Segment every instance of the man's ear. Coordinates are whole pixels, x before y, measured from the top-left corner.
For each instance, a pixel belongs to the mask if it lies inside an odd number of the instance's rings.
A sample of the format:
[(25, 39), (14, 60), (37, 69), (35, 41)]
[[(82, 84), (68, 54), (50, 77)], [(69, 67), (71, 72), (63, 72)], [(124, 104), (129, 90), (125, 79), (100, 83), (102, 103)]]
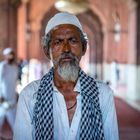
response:
[(46, 55), (48, 59), (52, 59), (50, 57), (50, 53), (48, 48), (44, 47), (43, 49), (45, 54)]
[(82, 50), (82, 56), (84, 56), (86, 52), (87, 48), (87, 47), (84, 46)]

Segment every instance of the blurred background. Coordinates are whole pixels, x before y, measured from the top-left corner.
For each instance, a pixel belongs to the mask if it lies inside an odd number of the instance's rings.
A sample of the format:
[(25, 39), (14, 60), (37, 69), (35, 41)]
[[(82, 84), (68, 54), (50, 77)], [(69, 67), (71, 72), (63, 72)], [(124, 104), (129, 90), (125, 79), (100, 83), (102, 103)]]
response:
[[(16, 58), (20, 71), (20, 76), (17, 83), (17, 93), (20, 94), (20, 91), (30, 82), (40, 78), (48, 71), (51, 66), (50, 62), (44, 55), (41, 45), (41, 39), (44, 34), (46, 24), (50, 18), (56, 13), (60, 11), (67, 11), (73, 13), (78, 16), (79, 20), (80, 20), (84, 30), (88, 36), (88, 48), (86, 54), (82, 59), (81, 66), (85, 72), (91, 76), (104, 81), (114, 90), (114, 92), (119, 128), (120, 140), (140, 140), (140, 1), (138, 0), (0, 0), (0, 61), (4, 60), (3, 59), (2, 51), (9, 46), (14, 49), (16, 53)], [(5, 123), (0, 133), (0, 140), (10, 140), (12, 136), (11, 128), (5, 119)]]

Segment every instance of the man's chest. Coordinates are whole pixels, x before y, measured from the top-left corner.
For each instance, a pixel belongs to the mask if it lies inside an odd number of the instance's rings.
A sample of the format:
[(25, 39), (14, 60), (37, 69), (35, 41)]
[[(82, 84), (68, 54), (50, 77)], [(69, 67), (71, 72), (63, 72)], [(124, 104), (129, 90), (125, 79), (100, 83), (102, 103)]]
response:
[(64, 136), (66, 140), (67, 139), (76, 139), (79, 127), (81, 116), (81, 98), (80, 93), (76, 98), (76, 105), (68, 111), (67, 108), (68, 110), (64, 97), (62, 96), (54, 96), (53, 112), (54, 118), (54, 131), (55, 129), (54, 133), (56, 134), (53, 134), (59, 138), (59, 139), (63, 140)]

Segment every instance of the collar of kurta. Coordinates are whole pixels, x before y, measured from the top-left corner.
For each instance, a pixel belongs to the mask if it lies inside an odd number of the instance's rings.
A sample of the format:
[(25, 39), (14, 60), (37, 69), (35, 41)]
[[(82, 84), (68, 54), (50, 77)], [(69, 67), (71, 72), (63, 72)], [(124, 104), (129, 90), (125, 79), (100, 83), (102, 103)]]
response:
[[(88, 76), (80, 69), (79, 76), (81, 89), (82, 103), (80, 126), (80, 140), (104, 140), (103, 125), (102, 120), (102, 116), (100, 108), (99, 99), (99, 91), (95, 80), (92, 78)], [(35, 140), (54, 140), (54, 132), (53, 113), (53, 76), (54, 70), (52, 67), (49, 72), (42, 78), (37, 92), (36, 102), (34, 108), (33, 122), (33, 126), (35, 131)]]

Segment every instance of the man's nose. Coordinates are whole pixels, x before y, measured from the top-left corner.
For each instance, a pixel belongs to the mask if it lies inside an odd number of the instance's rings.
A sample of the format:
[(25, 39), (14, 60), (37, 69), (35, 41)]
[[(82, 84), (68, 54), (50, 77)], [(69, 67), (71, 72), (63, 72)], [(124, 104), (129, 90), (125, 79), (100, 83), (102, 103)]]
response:
[(70, 52), (71, 50), (71, 48), (68, 42), (69, 41), (65, 41), (63, 47), (63, 51), (66, 52)]

